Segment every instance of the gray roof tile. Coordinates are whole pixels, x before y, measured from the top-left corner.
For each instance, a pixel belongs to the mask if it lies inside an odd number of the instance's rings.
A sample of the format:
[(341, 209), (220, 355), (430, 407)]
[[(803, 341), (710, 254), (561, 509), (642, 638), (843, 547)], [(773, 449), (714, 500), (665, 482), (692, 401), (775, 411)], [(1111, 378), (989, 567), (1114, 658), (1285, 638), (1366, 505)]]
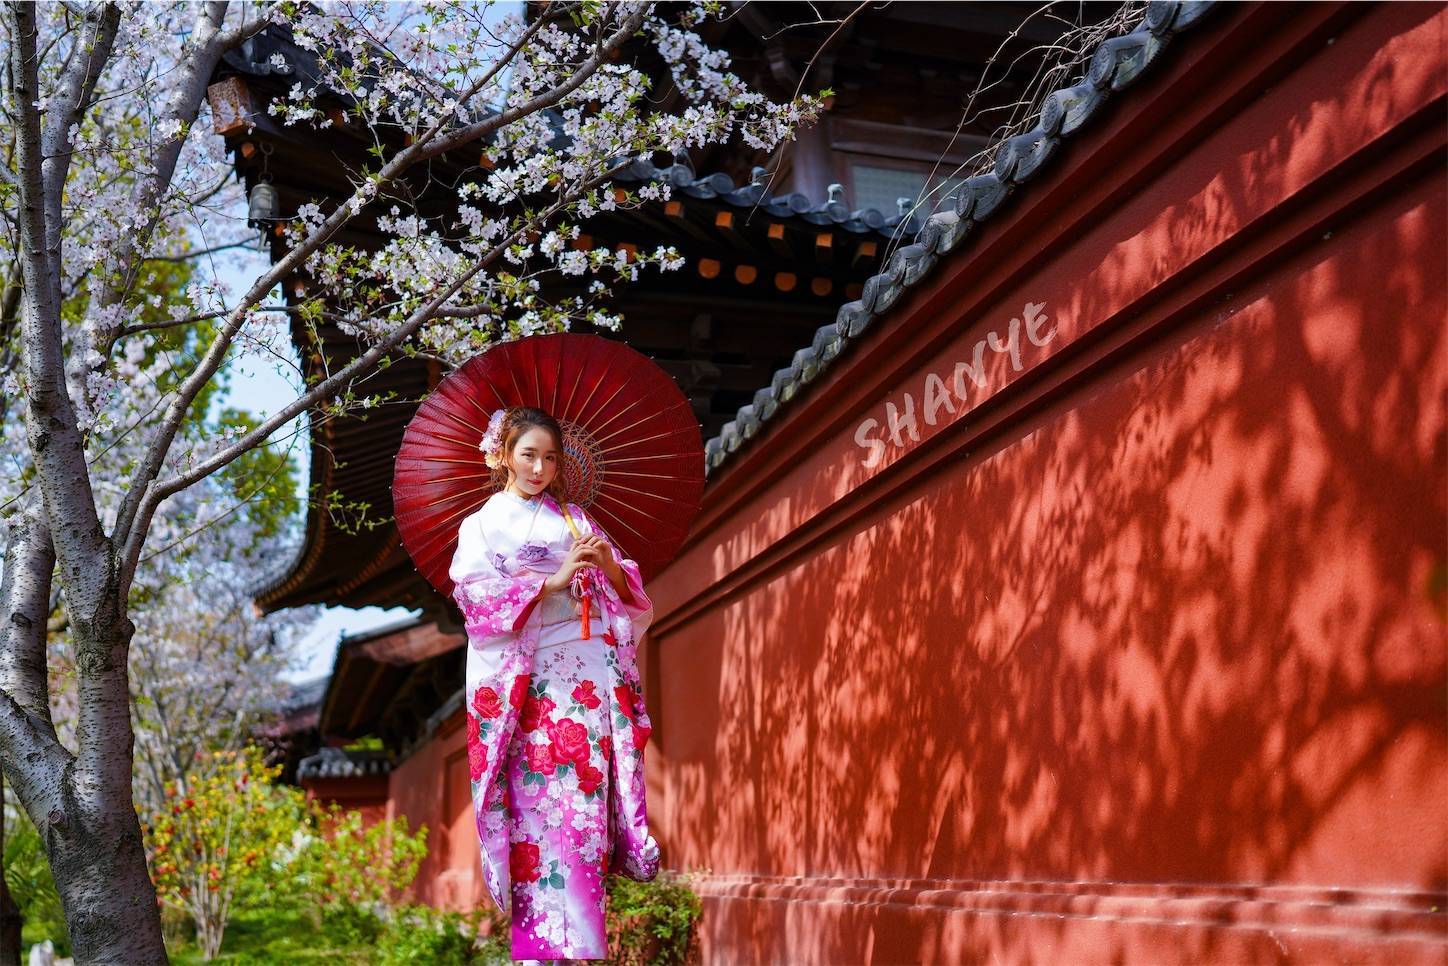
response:
[(842, 190), (832, 190), (829, 199), (820, 203), (801, 193), (772, 194), (766, 187), (767, 172), (762, 168), (754, 168), (752, 182), (738, 187), (726, 173), (716, 172), (697, 178), (686, 157), (681, 155), (674, 164), (663, 168), (656, 167), (648, 157), (637, 158), (615, 177), (614, 181), (632, 183), (665, 182), (684, 195), (701, 199), (718, 199), (736, 207), (759, 207), (774, 219), (798, 218), (811, 224), (838, 227), (857, 234), (879, 234), (889, 238), (912, 235), (921, 228), (922, 220), (919, 215), (908, 210), (888, 214), (872, 208), (852, 210), (842, 202)]
[[(906, 227), (915, 240), (893, 252), (880, 272), (866, 281), (860, 299), (841, 305), (834, 322), (817, 330), (811, 344), (795, 353), (791, 366), (776, 372), (770, 384), (705, 446), (706, 474), (710, 475), (786, 406), (799, 392), (870, 327), (874, 319), (891, 308), (904, 292), (930, 273), (941, 256), (959, 247), (974, 226), (992, 217), (1016, 188), (1038, 175), (1059, 152), (1062, 139), (1073, 135), (1098, 114), (1110, 94), (1136, 83), (1176, 35), (1195, 26), (1218, 4), (1218, 0), (1153, 0), (1141, 21), (1131, 32), (1102, 41), (1092, 55), (1084, 79), (1048, 94), (1033, 130), (1008, 138), (998, 149), (993, 171), (968, 178), (954, 198), (953, 211), (938, 211), (922, 221), (917, 213), (909, 214)], [(764, 205), (773, 214), (785, 213), (771, 206), (785, 205), (800, 217), (821, 218), (861, 231), (871, 230), (861, 212), (849, 212), (835, 200), (814, 208), (796, 194)], [(874, 229), (893, 236), (902, 219), (898, 215)], [(729, 181), (710, 175), (711, 191)], [(732, 202), (730, 190), (717, 193)]]
[(325, 747), (318, 752), (301, 760), (297, 769), (298, 780), (314, 778), (345, 778), (385, 774), (392, 769), (391, 759), (386, 753), (373, 751), (347, 751), (341, 748)]

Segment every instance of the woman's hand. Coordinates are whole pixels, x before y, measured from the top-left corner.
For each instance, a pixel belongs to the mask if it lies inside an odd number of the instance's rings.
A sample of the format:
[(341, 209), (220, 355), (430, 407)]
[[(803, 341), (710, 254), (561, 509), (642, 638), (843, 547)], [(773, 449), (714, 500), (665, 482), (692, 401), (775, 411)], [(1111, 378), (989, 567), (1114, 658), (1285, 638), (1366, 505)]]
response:
[[(604, 556), (608, 551), (601, 538), (590, 535), (585, 535), (575, 542), (557, 571), (545, 580), (543, 588), (546, 593), (555, 593), (564, 591), (569, 587), (574, 575), (578, 570), (591, 566), (604, 566)], [(607, 559), (612, 562), (610, 554)]]
[(597, 565), (621, 598), (630, 603), (634, 600), (626, 576), (614, 555), (613, 551), (606, 538), (597, 534), (587, 534), (579, 537), (579, 543), (590, 545), (596, 549), (598, 557)]

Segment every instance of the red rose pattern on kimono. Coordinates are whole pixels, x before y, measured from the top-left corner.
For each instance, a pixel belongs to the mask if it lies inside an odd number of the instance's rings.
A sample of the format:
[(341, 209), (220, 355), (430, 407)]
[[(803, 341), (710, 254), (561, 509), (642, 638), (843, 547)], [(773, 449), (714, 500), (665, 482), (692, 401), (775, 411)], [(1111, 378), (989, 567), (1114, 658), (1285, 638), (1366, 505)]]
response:
[[(548, 494), (529, 502), (503, 491), (462, 522), (451, 574), (469, 637), (466, 694), (469, 764), (485, 881), (496, 904), (513, 915), (512, 952), (516, 959), (601, 958), (607, 955), (603, 922), (604, 876), (611, 871), (645, 882), (658, 873), (658, 847), (647, 828), (642, 754), (650, 729), (640, 690), (635, 648), (654, 613), (636, 564), (608, 543), (626, 578), (631, 599), (625, 602), (605, 577), (598, 575), (590, 638), (582, 640), (580, 620), (563, 595), (539, 596), (543, 581), (560, 566), (573, 541), (556, 502)], [(601, 533), (591, 517), (570, 503), (574, 521), (584, 533)]]

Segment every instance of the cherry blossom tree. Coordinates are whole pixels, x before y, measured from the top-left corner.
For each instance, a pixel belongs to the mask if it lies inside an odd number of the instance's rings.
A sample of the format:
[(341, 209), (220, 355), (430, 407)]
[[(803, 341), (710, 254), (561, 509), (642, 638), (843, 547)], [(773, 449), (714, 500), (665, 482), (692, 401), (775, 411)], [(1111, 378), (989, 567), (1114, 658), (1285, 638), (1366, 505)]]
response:
[[(6, 4), (3, 13), (5, 153), (0, 169), (4, 286), (0, 315), (0, 422), (10, 469), (1, 494), (5, 551), (0, 596), (0, 766), (44, 838), (78, 961), (162, 962), (166, 952), (133, 804), (132, 652), (141, 600), (181, 572), (158, 559), (224, 523), (257, 496), (225, 481), (301, 414), (318, 420), (378, 404), (364, 378), (400, 356), (423, 353), (454, 362), (495, 340), (566, 328), (580, 319), (617, 326), (602, 297), (613, 285), (681, 263), (675, 252), (578, 252), (568, 243), (597, 210), (667, 198), (667, 184), (617, 194), (609, 179), (637, 157), (736, 138), (768, 151), (820, 110), (816, 97), (775, 104), (731, 74), (727, 56), (704, 45), (696, 30), (717, 9), (600, 2), (548, 3), (530, 19), (499, 18), (474, 4), (112, 3)], [(219, 140), (208, 134), (206, 87), (223, 55), (271, 25), (285, 25), (315, 59), (317, 81), (298, 85), (267, 108), (289, 124), (330, 126), (335, 106), (373, 135), (375, 164), (355, 172), (352, 195), (339, 203), (305, 205), (286, 229), (287, 252), (237, 293), (214, 271), (244, 217)], [(238, 352), (277, 352), (293, 316), (306, 324), (327, 316), (362, 341), (357, 357), (305, 385), (292, 402), (263, 420), (221, 426), (197, 416)], [(469, 145), (489, 161), (458, 188), (455, 209), (424, 217), (398, 188), (409, 169)], [(63, 741), (50, 706), (47, 631), (54, 613), (63, 614), (74, 681), (73, 739)], [(365, 253), (336, 243), (338, 230), (363, 217), (386, 234), (386, 243)], [(577, 276), (589, 294), (548, 303), (539, 282), (547, 275)], [(300, 276), (310, 282), (307, 302), (287, 306), (270, 298), (279, 283)], [(170, 290), (158, 285), (157, 269), (182, 262), (198, 268), (198, 277)], [(644, 54), (664, 66), (662, 84), (637, 65)]]

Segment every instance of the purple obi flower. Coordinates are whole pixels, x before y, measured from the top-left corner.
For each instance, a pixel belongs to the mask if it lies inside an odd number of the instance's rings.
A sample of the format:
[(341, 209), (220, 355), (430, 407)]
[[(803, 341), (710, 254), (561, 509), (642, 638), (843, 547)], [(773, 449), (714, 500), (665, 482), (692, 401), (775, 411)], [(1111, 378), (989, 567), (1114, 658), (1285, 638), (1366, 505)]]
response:
[(505, 555), (497, 553), (495, 553), (493, 557), (493, 563), (495, 567), (500, 573), (507, 574), (508, 572), (505, 565), (506, 559)]
[(525, 563), (534, 563), (541, 560), (547, 556), (549, 552), (548, 547), (544, 544), (528, 542), (521, 546), (517, 553), (518, 561)]

